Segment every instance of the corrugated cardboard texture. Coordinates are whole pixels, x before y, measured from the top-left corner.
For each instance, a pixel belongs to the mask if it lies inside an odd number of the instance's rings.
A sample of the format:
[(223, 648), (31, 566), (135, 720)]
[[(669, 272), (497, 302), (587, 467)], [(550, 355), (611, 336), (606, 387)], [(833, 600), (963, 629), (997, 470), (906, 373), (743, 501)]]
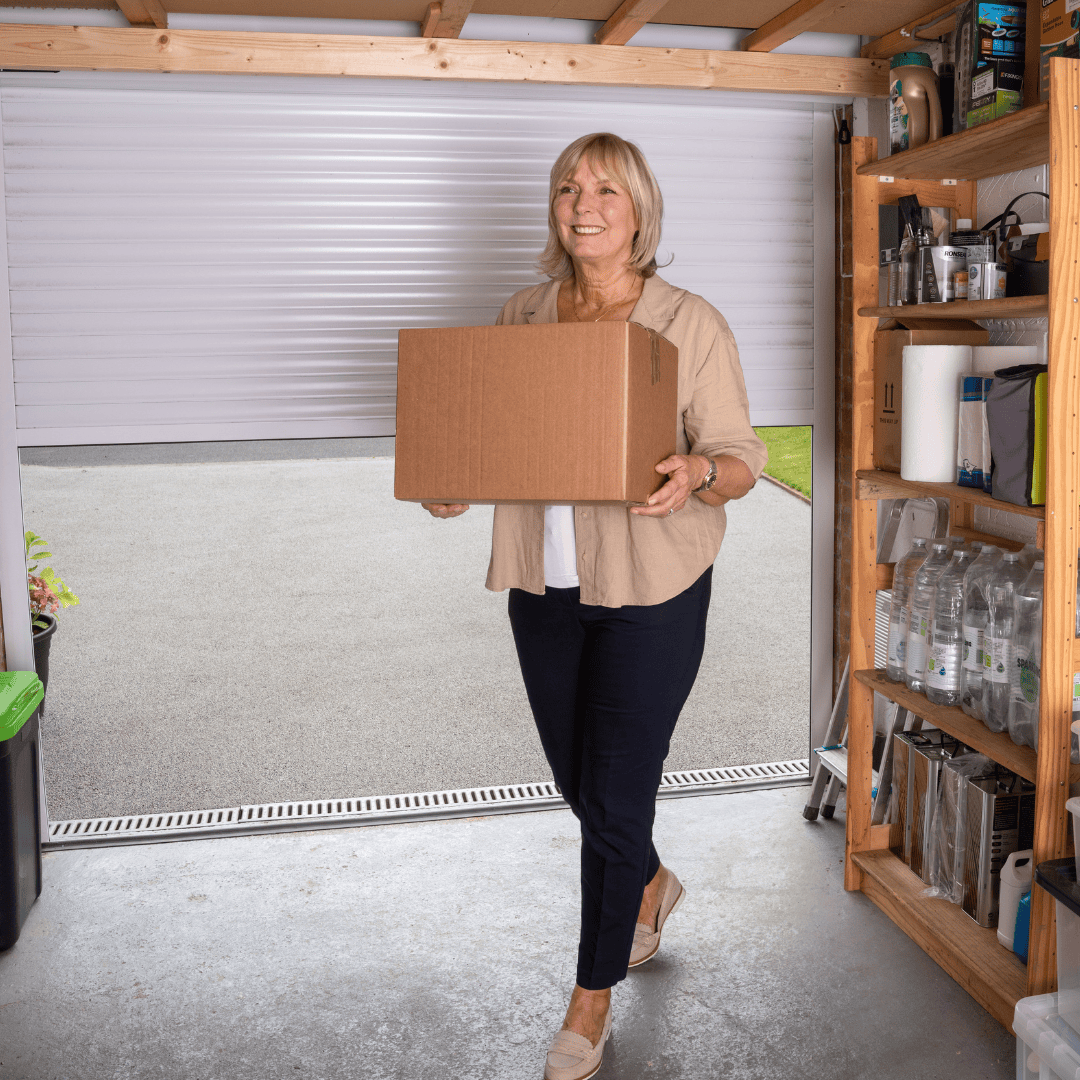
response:
[(395, 497), (402, 500), (452, 502), (643, 503), (665, 480), (653, 467), (676, 448), (678, 351), (671, 343), (640, 325), (622, 322), (600, 322), (401, 330), (399, 334)]
[(873, 461), (876, 469), (900, 472), (902, 376), (902, 352), (905, 345), (938, 344), (988, 345), (989, 332), (968, 319), (940, 319), (905, 318), (891, 321), (878, 328), (875, 339), (875, 415)]

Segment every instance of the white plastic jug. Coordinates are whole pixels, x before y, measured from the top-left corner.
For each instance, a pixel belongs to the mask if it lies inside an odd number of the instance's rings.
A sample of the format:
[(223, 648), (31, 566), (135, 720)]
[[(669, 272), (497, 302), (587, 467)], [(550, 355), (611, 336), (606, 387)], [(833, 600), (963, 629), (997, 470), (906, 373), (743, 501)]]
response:
[(999, 916), (997, 934), (1000, 944), (1011, 950), (1019, 901), (1023, 894), (1031, 889), (1033, 873), (1033, 849), (1011, 852), (1000, 872)]

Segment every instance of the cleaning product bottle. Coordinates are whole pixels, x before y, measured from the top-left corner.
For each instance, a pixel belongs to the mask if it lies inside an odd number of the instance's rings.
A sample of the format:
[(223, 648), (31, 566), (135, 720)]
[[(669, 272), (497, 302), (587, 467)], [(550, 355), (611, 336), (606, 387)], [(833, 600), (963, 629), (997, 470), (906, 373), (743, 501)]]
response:
[(1014, 932), (1016, 928), (1019, 905), (1023, 895), (1031, 890), (1033, 873), (1033, 849), (1013, 851), (1008, 857), (1000, 872), (999, 913), (997, 935), (1000, 944), (1010, 950), (1014, 948)]
[(905, 52), (892, 57), (890, 75), (890, 140), (892, 153), (915, 148), (942, 136), (942, 113), (936, 76), (929, 55), (921, 52)]

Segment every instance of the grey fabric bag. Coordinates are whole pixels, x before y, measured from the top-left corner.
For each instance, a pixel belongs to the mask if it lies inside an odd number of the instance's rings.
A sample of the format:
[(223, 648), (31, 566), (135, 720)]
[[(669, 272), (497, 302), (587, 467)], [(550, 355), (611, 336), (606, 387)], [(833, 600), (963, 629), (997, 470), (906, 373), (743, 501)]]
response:
[(991, 492), (994, 498), (1018, 505), (1028, 506), (1035, 505), (1032, 500), (1032, 484), (1035, 461), (1036, 433), (1035, 385), (1037, 376), (1048, 371), (1047, 365), (1021, 365), (995, 371), (992, 385), (986, 398), (986, 413), (992, 459)]

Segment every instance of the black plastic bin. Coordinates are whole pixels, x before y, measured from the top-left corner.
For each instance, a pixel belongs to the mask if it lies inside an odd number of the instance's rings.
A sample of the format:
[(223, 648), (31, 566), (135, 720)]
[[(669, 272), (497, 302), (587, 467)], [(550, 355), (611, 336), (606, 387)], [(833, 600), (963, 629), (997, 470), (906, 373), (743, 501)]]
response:
[(40, 681), (33, 672), (0, 672), (0, 950), (7, 950), (15, 944), (31, 908), (41, 891), (40, 812), (38, 793), (38, 748), (39, 728), (37, 710), (44, 694)]

